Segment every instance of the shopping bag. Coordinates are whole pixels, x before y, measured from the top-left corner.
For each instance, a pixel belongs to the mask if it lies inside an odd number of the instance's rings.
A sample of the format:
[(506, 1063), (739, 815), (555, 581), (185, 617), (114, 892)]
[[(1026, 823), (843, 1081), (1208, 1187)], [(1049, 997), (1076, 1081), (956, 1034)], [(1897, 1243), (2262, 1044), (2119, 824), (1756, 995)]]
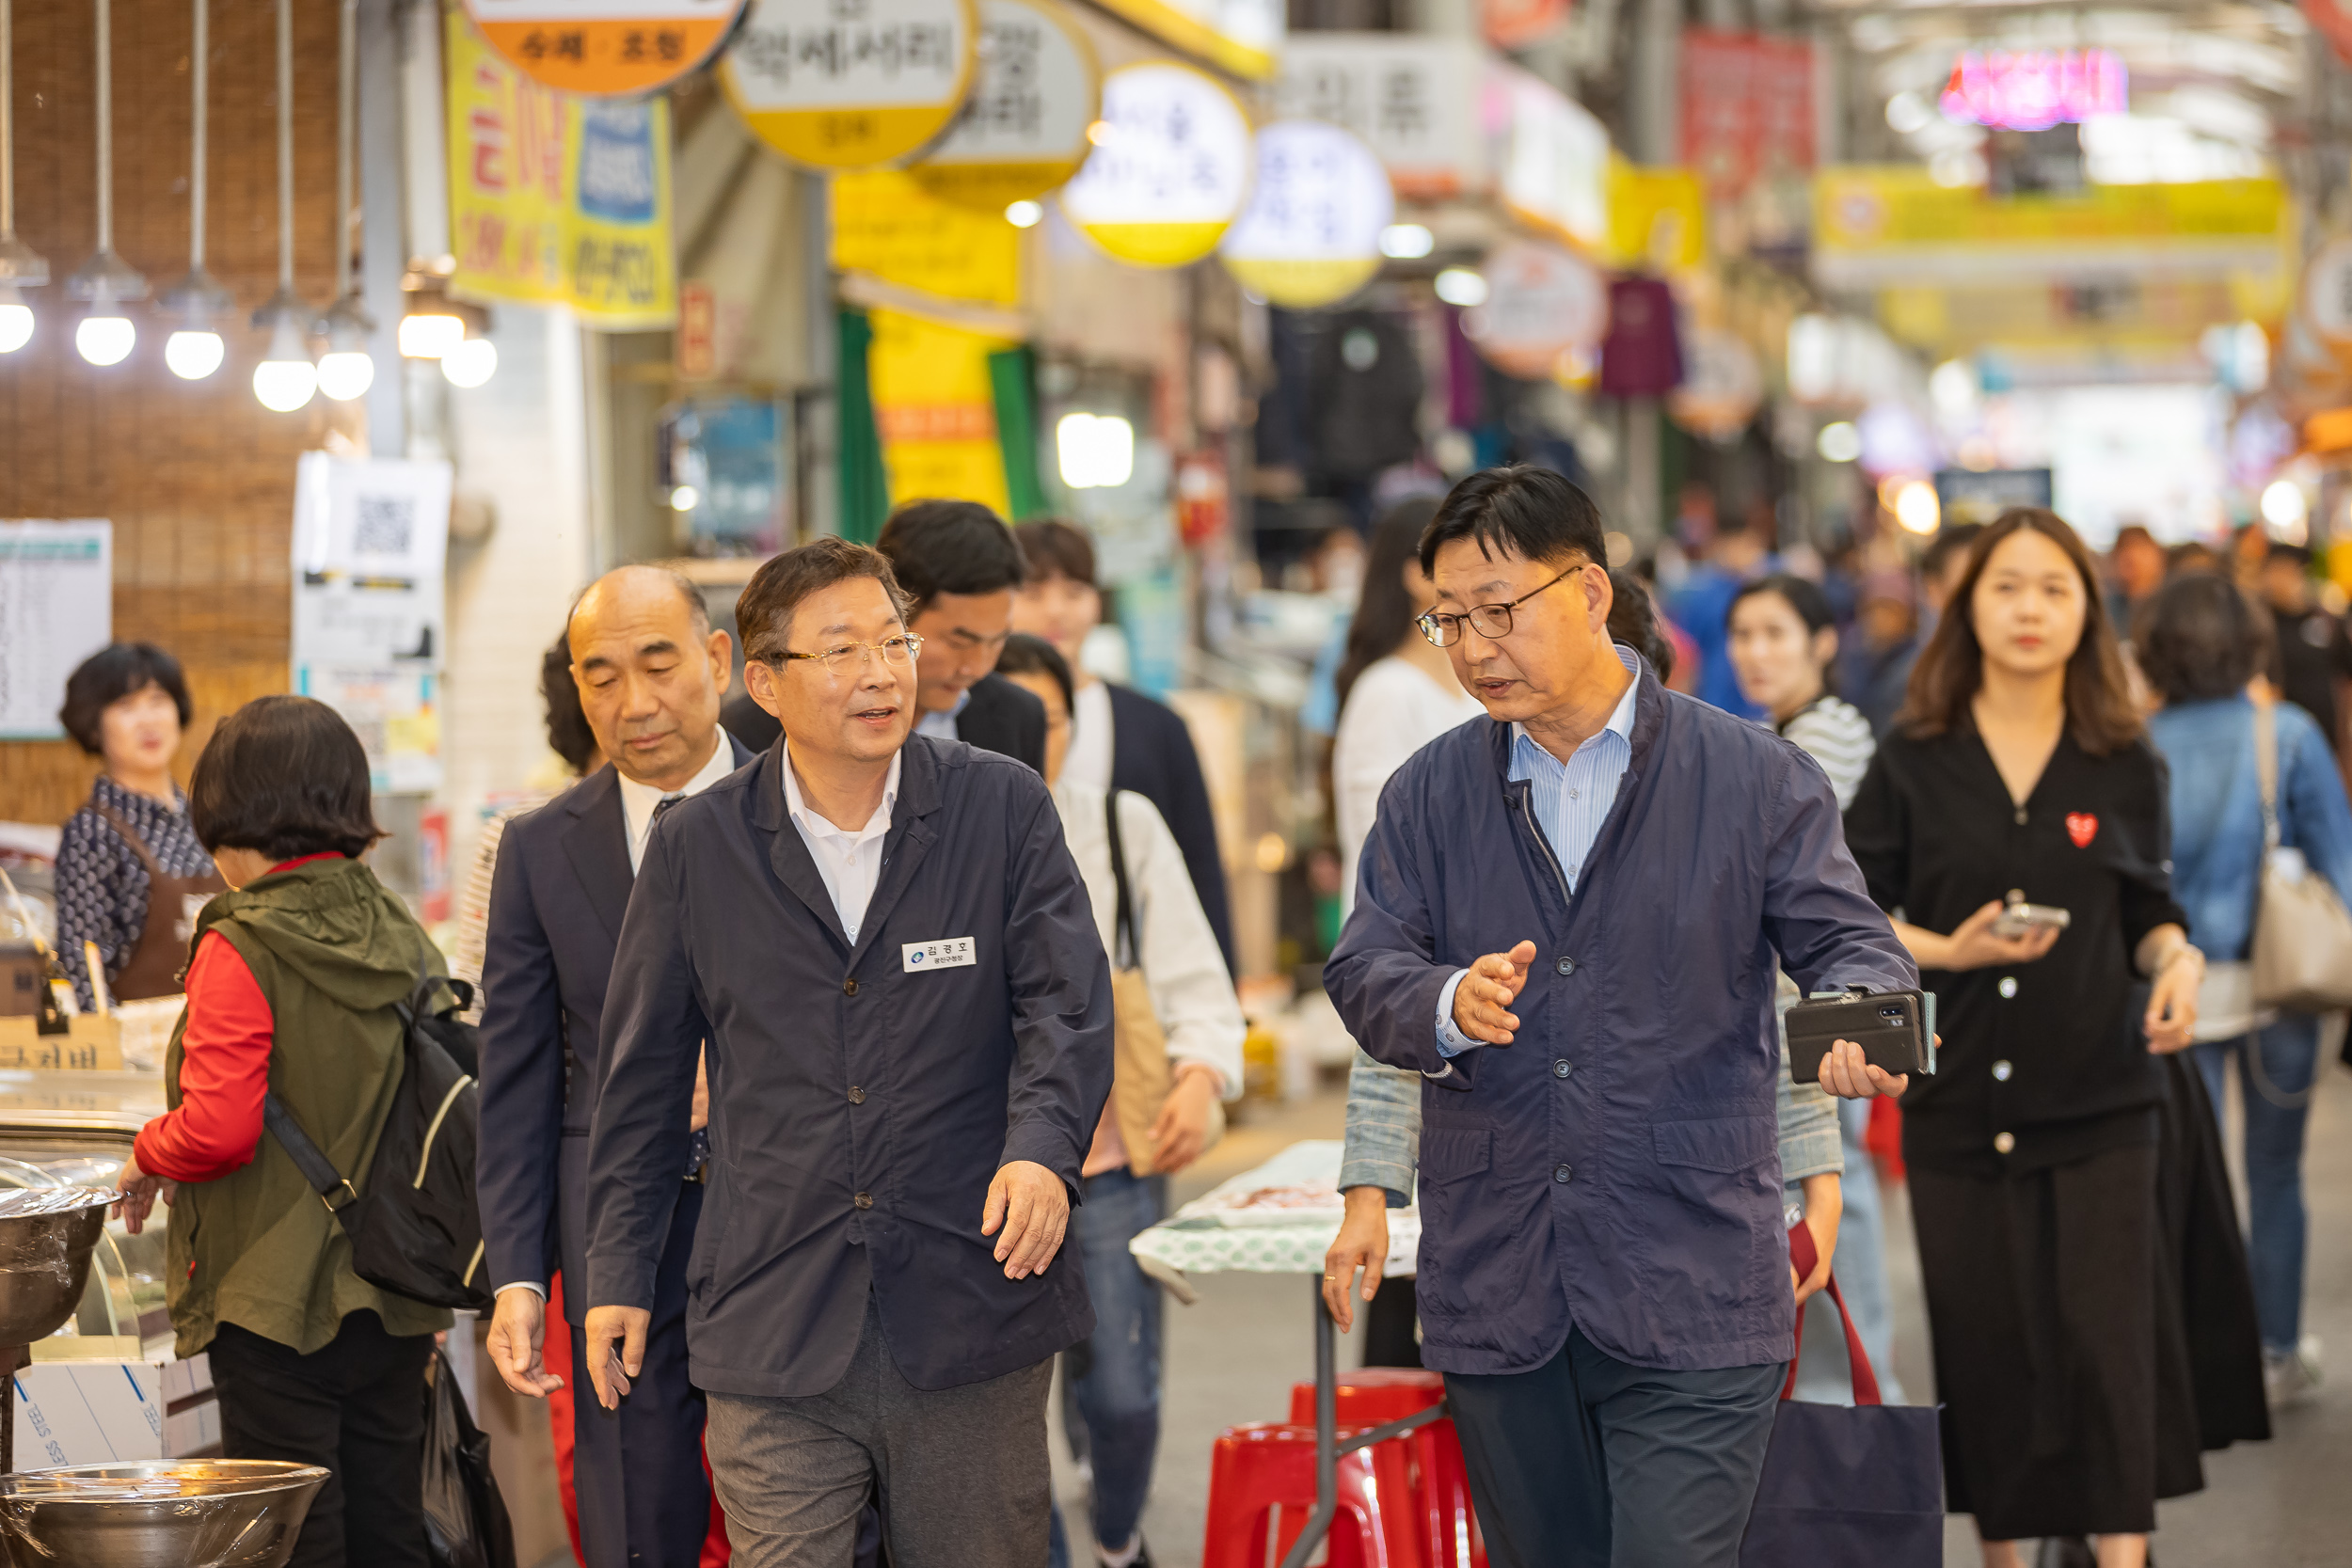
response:
[(510, 1520), (490, 1467), (489, 1438), (474, 1425), (445, 1353), (437, 1349), (427, 1371), (422, 1489), (429, 1560), (433, 1568), (517, 1568)]
[[(1792, 1359), (1739, 1560), (1741, 1568), (1942, 1568), (1944, 1522), (1938, 1410), (1932, 1407), (1885, 1406), (1860, 1338), (1833, 1275), (1827, 1289), (1843, 1323), (1855, 1402), (1852, 1408), (1794, 1402), (1796, 1365)], [(1809, 1231), (1801, 1222), (1790, 1230), (1790, 1257), (1801, 1277), (1810, 1274), (1819, 1258)]]

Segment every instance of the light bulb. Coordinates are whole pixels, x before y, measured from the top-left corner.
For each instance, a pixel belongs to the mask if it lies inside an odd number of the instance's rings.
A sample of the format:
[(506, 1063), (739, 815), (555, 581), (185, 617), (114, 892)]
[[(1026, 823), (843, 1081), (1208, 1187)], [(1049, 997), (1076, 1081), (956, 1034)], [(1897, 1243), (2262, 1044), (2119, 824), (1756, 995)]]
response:
[(682, 484), (674, 488), (669, 499), (669, 504), (674, 511), (682, 513), (693, 511), (700, 503), (699, 491), (693, 485)]
[(1902, 484), (1897, 492), (1894, 510), (1900, 525), (1912, 532), (1924, 535), (1936, 531), (1941, 521), (1939, 499), (1933, 485), (1923, 480), (1914, 480)]
[(1488, 284), (1482, 275), (1470, 268), (1447, 268), (1438, 273), (1435, 280), (1435, 292), (1443, 302), (1463, 308), (1473, 308), (1484, 304), (1488, 296)]
[(495, 372), (498, 357), (494, 343), (485, 338), (470, 338), (461, 342), (441, 356), (441, 372), (451, 384), (461, 388), (478, 388), (485, 384)]
[(428, 310), (409, 313), (402, 318), (397, 334), (398, 346), (403, 356), (414, 358), (439, 359), (465, 341), (466, 325), (464, 319), (451, 312)]
[(338, 350), (326, 353), (317, 363), (317, 388), (320, 393), (333, 401), (349, 402), (363, 396), (372, 385), (375, 372), (372, 357), (364, 351)]
[(1822, 458), (1833, 463), (1848, 463), (1855, 461), (1862, 455), (1863, 442), (1857, 427), (1850, 421), (1838, 420), (1823, 426), (1817, 439), (1817, 450)]
[(1040, 222), (1043, 214), (1042, 205), (1034, 200), (1024, 199), (1012, 202), (1005, 210), (1006, 220), (1013, 227), (1026, 230)]
[(21, 348), (29, 341), (35, 327), (35, 319), (30, 308), (18, 301), (0, 302), (0, 354), (12, 353)]
[(135, 343), (136, 331), (133, 322), (106, 303), (96, 308), (111, 313), (87, 315), (76, 327), (76, 349), (83, 358), (93, 366), (103, 367), (115, 365), (128, 356)]
[(183, 379), (193, 381), (205, 379), (218, 370), (225, 358), (225, 341), (218, 333), (200, 329), (180, 329), (169, 334), (165, 348), (165, 359), (171, 372)]
[(1431, 255), (1435, 245), (1434, 235), (1427, 227), (1418, 224), (1394, 224), (1384, 229), (1379, 235), (1379, 247), (1384, 256), (1398, 259), (1418, 259)]
[(318, 382), (318, 368), (306, 359), (269, 359), (257, 364), (251, 380), (256, 398), (266, 407), (277, 412), (293, 412), (305, 406), (315, 393)]

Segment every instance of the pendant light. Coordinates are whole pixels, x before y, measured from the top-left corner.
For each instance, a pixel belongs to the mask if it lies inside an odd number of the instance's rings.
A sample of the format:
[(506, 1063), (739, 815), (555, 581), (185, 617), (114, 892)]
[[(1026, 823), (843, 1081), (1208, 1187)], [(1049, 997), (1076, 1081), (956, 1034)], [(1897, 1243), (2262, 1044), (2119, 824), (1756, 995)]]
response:
[(317, 364), (318, 389), (330, 400), (347, 402), (364, 395), (373, 383), (375, 369), (367, 345), (375, 327), (352, 276), (351, 215), (355, 199), (356, 126), (356, 42), (358, 0), (342, 0), (339, 65), (338, 196), (334, 230), (338, 284), (336, 298), (316, 328), (326, 340), (326, 350)]
[(294, 281), (293, 60), (291, 0), (277, 0), (278, 139), (279, 220), (279, 287), (252, 317), (253, 325), (271, 334), (263, 358), (254, 371), (252, 384), (257, 400), (275, 412), (292, 412), (309, 404), (317, 388), (318, 371), (310, 356), (305, 339), (313, 317), (295, 294)]
[(12, 0), (0, 0), (0, 353), (11, 353), (24, 345), (33, 332), (34, 316), (20, 293), (21, 289), (44, 285), (50, 280), (47, 261), (16, 237), (14, 226), (12, 90)]
[(176, 325), (165, 345), (166, 363), (174, 374), (185, 380), (203, 380), (216, 372), (225, 358), (225, 343), (215, 325), (233, 309), (233, 297), (204, 268), (205, 254), (208, 41), (208, 0), (194, 0), (192, 74), (192, 144), (190, 187), (190, 271), (158, 298), (158, 307)]
[(148, 280), (112, 249), (111, 0), (95, 0), (97, 135), (97, 250), (65, 283), (69, 298), (89, 303), (89, 310), (76, 328), (76, 349), (92, 366), (112, 366), (128, 356), (135, 343), (135, 327), (120, 306), (147, 297)]

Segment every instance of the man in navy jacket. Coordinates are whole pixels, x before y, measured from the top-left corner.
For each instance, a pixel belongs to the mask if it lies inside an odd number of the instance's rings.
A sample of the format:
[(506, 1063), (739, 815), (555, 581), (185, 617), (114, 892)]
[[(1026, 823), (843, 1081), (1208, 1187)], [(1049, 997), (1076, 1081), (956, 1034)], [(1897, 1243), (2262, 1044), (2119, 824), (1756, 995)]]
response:
[(710, 1210), (689, 1271), (691, 1373), (709, 1398), (707, 1450), (740, 1568), (842, 1564), (868, 1488), (879, 1484), (892, 1560), (902, 1568), (1035, 1568), (1048, 1549), (1045, 1399), (1053, 1354), (1087, 1337), (1094, 1321), (1081, 1269), (1055, 1264), (1081, 1167), (1111, 1084), (1109, 968), (1045, 783), (1025, 766), (955, 740), (913, 734), (918, 638), (908, 632), (888, 560), (872, 549), (828, 538), (775, 557), (756, 573), (738, 606), (752, 692), (782, 723), (784, 737), (750, 767), (670, 813), (655, 830), (626, 918), (604, 1020), (602, 1080), (593, 1133), (586, 1367), (608, 1408), (630, 1394), (659, 1289), (660, 1244), (676, 1202), (698, 1052), (707, 1037), (713, 1148)]
[[(486, 1276), (499, 1296), (488, 1340), (493, 1362), (511, 1389), (535, 1399), (562, 1385), (543, 1365), (544, 1306), (553, 1270), (562, 1269), (568, 1323), (580, 1323), (586, 1308), (587, 1135), (595, 1104), (598, 1034), (614, 952), (644, 840), (666, 798), (695, 794), (751, 759), (719, 725), (720, 701), (731, 675), (731, 639), (711, 627), (698, 589), (667, 570), (631, 565), (607, 575), (582, 594), (566, 629), (583, 711), (609, 763), (541, 809), (516, 819), (501, 837), (488, 915), (484, 968), (479, 1185)], [(626, 1412), (607, 1412), (586, 1396), (573, 1400), (575, 1488), (588, 1568), (693, 1568), (710, 1527), (710, 1493), (699, 1459), (704, 1401), (688, 1380), (684, 1329), (686, 1264), (703, 1201), (702, 1170), (682, 1156), (673, 1175), (678, 1200), (666, 1224), (646, 1385)], [(573, 1336), (573, 1366), (579, 1366), (579, 1327), (557, 1328)]]
[[(1438, 600), (1422, 623), (1491, 716), (1443, 736), (1412, 757), (1384, 789), (1350, 919), (1325, 975), (1344, 1022), (1374, 1058), (1424, 1074), (1418, 1296), (1425, 1364), (1444, 1371), (1487, 1548), (1497, 1568), (1732, 1568), (1757, 1481), (1795, 1324), (1775, 1138), (1774, 958), (1803, 989), (1910, 989), (1917, 974), (1848, 856), (1831, 784), (1811, 759), (1767, 730), (1671, 691), (1606, 632), (1612, 595), (1598, 513), (1581, 490), (1550, 472), (1520, 467), (1474, 474), (1448, 496), (1420, 547)], [(1822, 1082), (1846, 1093), (1901, 1091), (1841, 1041)]]

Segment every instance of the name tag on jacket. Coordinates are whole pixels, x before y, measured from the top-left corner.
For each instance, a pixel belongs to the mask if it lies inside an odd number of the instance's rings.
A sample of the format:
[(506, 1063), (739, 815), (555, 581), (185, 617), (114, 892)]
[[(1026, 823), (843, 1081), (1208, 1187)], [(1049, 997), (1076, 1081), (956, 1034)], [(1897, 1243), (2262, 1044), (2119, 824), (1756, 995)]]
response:
[(906, 973), (919, 973), (927, 970), (972, 966), (977, 962), (974, 940), (968, 937), (904, 944), (902, 948), (902, 970)]

